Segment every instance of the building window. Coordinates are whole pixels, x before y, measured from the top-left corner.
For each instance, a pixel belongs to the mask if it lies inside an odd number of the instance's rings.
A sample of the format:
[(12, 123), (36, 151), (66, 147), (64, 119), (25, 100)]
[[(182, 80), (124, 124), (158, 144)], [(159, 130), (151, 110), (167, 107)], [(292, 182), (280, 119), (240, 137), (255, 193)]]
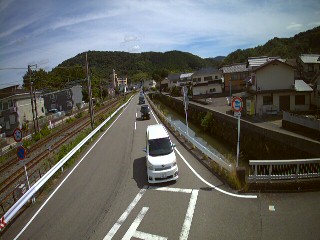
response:
[(271, 96), (263, 96), (263, 105), (273, 105), (273, 97)]
[(216, 92), (216, 89), (214, 88), (212, 89), (210, 89), (210, 93)]
[(240, 75), (241, 80), (243, 80), (247, 77), (249, 76), (248, 72), (241, 72)]
[(206, 76), (208, 77), (204, 77), (204, 81), (208, 81), (213, 80), (212, 76)]
[(305, 105), (305, 95), (298, 95), (296, 96), (295, 97), (295, 105)]
[(9, 115), (10, 126), (11, 125), (12, 125), (16, 123), (16, 118), (14, 114), (13, 114)]
[(308, 64), (308, 72), (314, 72), (314, 65), (312, 64)]
[(8, 102), (6, 101), (4, 102), (3, 103), (3, 109), (1, 110), (7, 110), (8, 108)]
[(231, 80), (238, 80), (238, 73), (233, 73), (231, 76)]
[(218, 79), (218, 76), (216, 74), (215, 79)]

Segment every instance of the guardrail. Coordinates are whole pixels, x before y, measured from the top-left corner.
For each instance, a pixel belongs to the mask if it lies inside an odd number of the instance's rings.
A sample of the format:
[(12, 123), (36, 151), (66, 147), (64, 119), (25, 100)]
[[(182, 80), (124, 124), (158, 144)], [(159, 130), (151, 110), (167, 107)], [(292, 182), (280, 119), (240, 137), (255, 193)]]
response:
[(149, 98), (146, 94), (146, 97), (148, 100), (151, 106), (160, 118), (164, 120), (167, 124), (170, 124), (170, 126), (173, 130), (178, 131), (180, 135), (181, 135), (191, 143), (205, 155), (210, 159), (212, 160), (229, 172), (231, 172), (234, 168), (234, 166), (218, 152), (214, 153), (204, 146), (197, 141), (197, 140), (193, 138), (184, 131), (168, 118), (160, 111), (157, 108)]
[(294, 180), (298, 181), (300, 179), (306, 179), (311, 178), (320, 177), (320, 157), (315, 159), (306, 159), (284, 160), (249, 160), (249, 174), (248, 178), (249, 182), (265, 181), (278, 180)]
[(55, 165), (47, 172), (33, 185), (30, 188), (26, 193), (22, 195), (20, 199), (16, 201), (16, 202), (4, 215), (0, 220), (0, 232), (7, 224), (23, 207), (37, 192), (58, 170), (62, 168), (65, 163), (90, 139), (111, 119), (123, 108), (130, 102), (133, 96), (131, 96), (127, 102), (122, 105), (103, 122), (96, 128), (85, 138), (65, 156)]

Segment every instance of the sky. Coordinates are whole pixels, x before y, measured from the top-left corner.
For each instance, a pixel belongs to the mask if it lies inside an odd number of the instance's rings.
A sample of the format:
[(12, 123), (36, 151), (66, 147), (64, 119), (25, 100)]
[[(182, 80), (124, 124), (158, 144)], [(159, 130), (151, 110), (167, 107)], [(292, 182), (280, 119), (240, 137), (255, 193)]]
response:
[(37, 64), (37, 69), (43, 69), (49, 71), (65, 60), (87, 51), (120, 51), (137, 53), (150, 51), (163, 52), (174, 50), (189, 52), (203, 58), (219, 56), (225, 56), (238, 49), (243, 49), (265, 44), (269, 40), (275, 37), (291, 37), (300, 32), (308, 30), (320, 25), (320, 0), (314, 0), (178, 0), (43, 0), (0, 0), (0, 89), (12, 85), (22, 84), (22, 77), (25, 73), (28, 65)]

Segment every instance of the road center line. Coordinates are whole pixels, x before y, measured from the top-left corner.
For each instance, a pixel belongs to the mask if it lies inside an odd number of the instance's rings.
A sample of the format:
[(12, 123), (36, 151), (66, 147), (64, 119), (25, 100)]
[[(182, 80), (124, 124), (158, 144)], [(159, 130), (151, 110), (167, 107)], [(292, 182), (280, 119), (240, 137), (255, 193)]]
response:
[(135, 123), (135, 131), (136, 129), (136, 121)]

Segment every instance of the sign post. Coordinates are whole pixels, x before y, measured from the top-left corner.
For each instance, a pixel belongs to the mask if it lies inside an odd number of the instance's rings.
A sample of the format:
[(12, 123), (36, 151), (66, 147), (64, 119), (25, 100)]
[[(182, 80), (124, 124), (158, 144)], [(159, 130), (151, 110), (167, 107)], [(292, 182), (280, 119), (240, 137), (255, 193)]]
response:
[(24, 159), (25, 159), (26, 154), (26, 150), (23, 146), (19, 146), (17, 149), (17, 153), (18, 159), (22, 162), (23, 162), (26, 178), (28, 186), (28, 189), (30, 189), (30, 184), (29, 182), (27, 170)]
[(237, 153), (236, 168), (238, 168), (239, 157), (240, 145), (240, 123), (241, 111), (243, 107), (243, 102), (241, 98), (240, 97), (236, 97), (232, 99), (231, 105), (234, 112), (234, 116), (238, 118), (238, 131), (237, 148)]
[(189, 102), (188, 95), (187, 97), (188, 90), (186, 86), (184, 86), (183, 88), (184, 100), (183, 98), (184, 102), (184, 106), (186, 118), (187, 136), (188, 135), (189, 135), (188, 131), (188, 127), (187, 114), (188, 106)]

